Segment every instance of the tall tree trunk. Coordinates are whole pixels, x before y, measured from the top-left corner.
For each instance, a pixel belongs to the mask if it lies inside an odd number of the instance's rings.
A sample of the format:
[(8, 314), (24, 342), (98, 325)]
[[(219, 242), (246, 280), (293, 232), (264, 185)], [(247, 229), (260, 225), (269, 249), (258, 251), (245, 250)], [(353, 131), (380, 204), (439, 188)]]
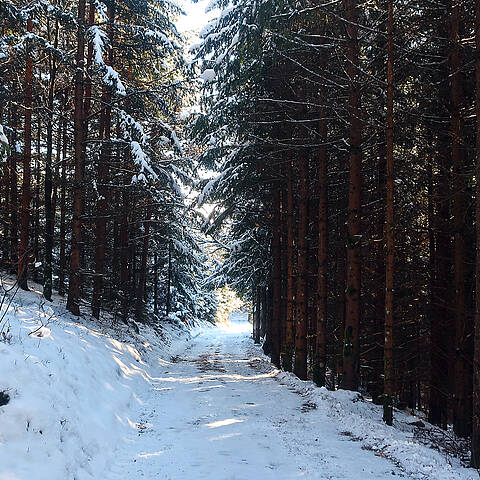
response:
[(472, 451), (471, 466), (480, 470), (480, 0), (475, 0), (475, 44), (476, 50), (475, 73), (476, 87), (475, 91), (476, 111), (476, 216), (476, 274), (475, 297), (475, 338), (473, 364), (473, 411), (471, 451)]
[(298, 168), (299, 185), (298, 190), (298, 210), (297, 259), (297, 288), (295, 342), (295, 355), (293, 372), (301, 379), (307, 379), (307, 252), (308, 214), (308, 159), (306, 151), (299, 151)]
[(167, 277), (167, 283), (166, 310), (166, 316), (168, 317), (171, 311), (171, 294), (172, 272), (172, 242), (173, 241), (169, 240), (168, 247), (168, 254)]
[[(65, 293), (65, 286), (66, 256), (66, 189), (67, 165), (66, 161), (67, 153), (67, 123), (63, 117), (61, 121), (62, 129), (62, 158), (61, 167), (60, 190), (60, 217), (59, 240), (59, 251), (58, 292), (62, 297)], [(65, 115), (68, 99), (68, 91), (65, 89), (64, 96), (64, 105), (63, 114)]]
[[(15, 272), (18, 267), (18, 186), (17, 163), (17, 152), (16, 148), (11, 148), (9, 157), (10, 179), (10, 213), (9, 217), (10, 225), (10, 272)], [(10, 116), (12, 128), (12, 145), (16, 147), (17, 141), (17, 117), (15, 109), (11, 107)]]
[[(21, 212), (21, 234), (20, 243), (18, 249), (18, 280), (20, 288), (24, 290), (28, 290), (27, 282), (29, 249), (30, 204), (31, 198), (31, 168), (32, 120), (32, 94), (33, 72), (33, 63), (31, 54), (27, 53), (26, 60), (25, 83), (25, 92), (24, 139), (23, 174)], [(33, 23), (31, 19), (27, 19), (27, 32), (31, 33), (33, 29)], [(26, 47), (30, 50), (30, 45)]]
[[(104, 285), (105, 263), (107, 236), (107, 214), (108, 204), (107, 200), (108, 194), (109, 165), (111, 154), (111, 145), (110, 141), (111, 129), (111, 103), (112, 95), (109, 87), (105, 86), (102, 95), (102, 102), (103, 108), (101, 114), (101, 122), (102, 130), (100, 134), (103, 140), (99, 159), (98, 172), (98, 183), (97, 216), (95, 226), (95, 271), (92, 304), (92, 312), (95, 317), (99, 319), (102, 301)], [(114, 1), (108, 3), (107, 12), (109, 20), (108, 32), (109, 36), (110, 46), (107, 63), (109, 65), (113, 65), (114, 19)]]
[(258, 286), (252, 290), (253, 298), (254, 312), (253, 317), (253, 338), (255, 344), (260, 344), (260, 289)]
[(461, 70), (462, 66), (460, 38), (462, 18), (462, 8), (458, 0), (452, 0), (450, 14), (450, 86), (451, 108), (451, 140), (453, 175), (453, 189), (454, 254), (455, 290), (455, 337), (454, 414), (454, 431), (461, 436), (469, 436), (471, 429), (471, 413), (470, 392), (471, 386), (470, 373), (467, 363), (467, 336), (471, 333), (467, 331), (465, 284), (465, 183), (463, 144), (463, 122), (461, 110), (464, 106), (463, 81)]
[(32, 277), (35, 282), (39, 282), (39, 269), (35, 266), (40, 257), (39, 253), (40, 249), (39, 247), (40, 229), (40, 195), (41, 173), (41, 158), (42, 122), (41, 114), (37, 114), (37, 151), (35, 157), (34, 169), (35, 175), (33, 203), (33, 231), (30, 238), (33, 240), (32, 253), (34, 268), (33, 267)]
[(84, 33), (86, 4), (85, 0), (78, 0), (77, 21), (77, 39), (74, 105), (74, 140), (75, 166), (73, 190), (73, 211), (72, 234), (70, 261), (70, 273), (67, 309), (75, 315), (80, 315), (81, 277), (81, 259), (83, 247), (82, 240), (82, 219), (84, 204), (84, 172), (85, 156), (84, 113), (83, 109), (84, 93), (84, 58), (85, 42)]
[(155, 248), (154, 256), (153, 275), (153, 289), (154, 311), (154, 315), (157, 316), (158, 314), (158, 304), (159, 306), (158, 297), (158, 256)]
[(349, 181), (347, 231), (347, 266), (346, 299), (345, 322), (343, 354), (343, 367), (342, 388), (349, 390), (357, 390), (359, 385), (359, 340), (360, 318), (361, 278), (360, 226), (361, 222), (361, 158), (362, 126), (360, 102), (361, 98), (361, 86), (358, 78), (359, 71), (358, 16), (356, 0), (343, 0), (346, 22), (347, 44), (347, 72), (349, 83), (349, 150)]
[(128, 319), (129, 311), (129, 232), (129, 192), (125, 190), (122, 192), (123, 202), (123, 206), (121, 216), (119, 229), (120, 263), (120, 278), (121, 300), (121, 314), (123, 322), (126, 323)]
[(271, 319), (269, 344), (271, 361), (278, 369), (280, 366), (280, 312), (281, 290), (281, 277), (280, 240), (281, 233), (280, 218), (280, 210), (281, 206), (280, 195), (280, 187), (274, 184), (273, 199), (272, 239), (271, 251), (272, 253), (272, 304), (273, 309)]
[(286, 203), (285, 207), (286, 211), (287, 235), (286, 241), (287, 259), (287, 296), (285, 326), (285, 342), (284, 353), (282, 357), (282, 366), (285, 371), (292, 371), (292, 362), (294, 346), (294, 330), (295, 308), (295, 242), (294, 238), (295, 234), (294, 217), (293, 174), (292, 162), (288, 159), (287, 166), (287, 182)]
[[(43, 295), (48, 301), (52, 301), (52, 257), (54, 229), (54, 211), (52, 203), (52, 191), (53, 187), (52, 172), (53, 132), (53, 119), (54, 99), (56, 76), (57, 67), (55, 58), (49, 52), (49, 84), (47, 114), (47, 150), (46, 155), (44, 191), (45, 215), (45, 236), (44, 259), (44, 266)], [(58, 48), (58, 19), (55, 23), (54, 42), (54, 48)], [(48, 21), (48, 32), (50, 38), (50, 24)]]
[[(320, 145), (318, 152), (318, 232), (317, 259), (318, 263), (317, 282), (316, 338), (314, 364), (313, 367), (313, 381), (319, 386), (325, 386), (326, 378), (327, 344), (326, 346), (327, 336), (327, 304), (328, 286), (327, 281), (328, 259), (328, 193), (327, 164), (328, 160), (327, 147), (327, 124), (325, 106), (327, 98), (326, 86), (321, 86), (319, 93), (319, 115), (318, 132)], [(324, 56), (322, 53), (320, 64), (321, 70), (325, 65)]]
[[(317, 223), (318, 228), (317, 237), (317, 269), (315, 327), (315, 348), (313, 362), (313, 381), (319, 386), (326, 386), (327, 348), (327, 314), (328, 292), (328, 279), (327, 275), (328, 265), (328, 163), (327, 141), (328, 127), (326, 116), (327, 87), (324, 83), (319, 89), (318, 101), (319, 109), (318, 135), (320, 144), (317, 157), (318, 173), (317, 186), (318, 184)], [(324, 45), (326, 41), (326, 35), (327, 17), (323, 14), (319, 17), (320, 25), (320, 45)], [(326, 66), (326, 53), (322, 51), (319, 57), (319, 68), (322, 72)]]
[(145, 308), (145, 295), (147, 275), (147, 266), (149, 249), (150, 231), (150, 206), (147, 204), (146, 211), (146, 219), (143, 225), (144, 227), (143, 231), (142, 248), (139, 276), (137, 287), (136, 306), (136, 319), (139, 321), (143, 321), (143, 317)]
[(394, 341), (393, 337), (394, 319), (394, 269), (395, 251), (394, 198), (394, 141), (393, 104), (394, 100), (393, 81), (393, 0), (388, 0), (387, 41), (387, 114), (386, 137), (386, 251), (385, 286), (385, 332), (384, 355), (384, 409), (383, 418), (387, 425), (393, 425), (393, 399), (395, 391), (393, 353)]

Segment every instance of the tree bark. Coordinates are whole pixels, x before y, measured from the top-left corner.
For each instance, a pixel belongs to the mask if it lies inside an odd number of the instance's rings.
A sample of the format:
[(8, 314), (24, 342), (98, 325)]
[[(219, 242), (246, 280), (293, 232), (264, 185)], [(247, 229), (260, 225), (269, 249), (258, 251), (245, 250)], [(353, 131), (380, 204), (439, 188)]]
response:
[[(49, 70), (50, 74), (49, 83), (47, 113), (47, 150), (46, 155), (44, 192), (45, 220), (45, 235), (44, 258), (44, 264), (43, 295), (48, 301), (52, 301), (52, 259), (54, 228), (54, 211), (52, 203), (52, 192), (53, 188), (52, 169), (53, 137), (53, 118), (54, 100), (57, 66), (56, 61), (53, 55), (49, 52)], [(54, 42), (54, 48), (58, 48), (58, 19), (55, 23)], [(50, 36), (50, 24), (48, 23), (49, 38)]]
[(301, 379), (307, 379), (307, 252), (308, 214), (308, 159), (306, 151), (300, 151), (298, 162), (298, 175), (299, 179), (298, 194), (298, 215), (297, 254), (297, 288), (295, 342), (295, 355), (293, 372)]
[[(107, 199), (108, 195), (109, 164), (111, 155), (111, 146), (110, 142), (111, 130), (111, 105), (112, 95), (109, 87), (104, 86), (102, 95), (101, 128), (100, 136), (103, 140), (99, 159), (98, 172), (98, 183), (97, 216), (95, 226), (95, 273), (93, 289), (92, 306), (92, 315), (99, 319), (102, 303), (104, 285), (105, 263), (107, 239), (107, 217), (108, 203)], [(114, 19), (114, 1), (108, 3), (107, 12), (109, 21), (108, 30), (110, 45), (107, 62), (108, 65), (113, 65)]]
[(454, 430), (458, 435), (466, 437), (471, 433), (471, 398), (470, 393), (471, 387), (470, 370), (467, 364), (467, 337), (470, 333), (467, 328), (468, 324), (466, 308), (465, 285), (465, 181), (463, 145), (463, 121), (461, 110), (464, 105), (463, 82), (461, 70), (462, 66), (460, 38), (462, 18), (462, 9), (460, 3), (456, 0), (452, 0), (451, 5), (449, 24), (450, 36), (450, 90), (451, 106), (450, 119), (453, 178), (454, 263), (455, 301), (455, 333), (454, 414)]
[(287, 296), (285, 326), (285, 342), (284, 353), (282, 357), (282, 366), (285, 371), (292, 371), (292, 362), (294, 347), (295, 296), (295, 232), (294, 217), (293, 172), (292, 163), (289, 159), (286, 166), (287, 174), (286, 211), (287, 235), (286, 241), (287, 259)]
[(272, 244), (271, 247), (273, 266), (272, 264), (272, 295), (273, 309), (271, 318), (269, 343), (271, 362), (278, 368), (280, 368), (280, 313), (281, 291), (281, 279), (280, 238), (281, 234), (280, 217), (280, 187), (274, 184), (273, 200)]
[(476, 233), (476, 257), (475, 312), (475, 336), (473, 366), (473, 403), (472, 430), (471, 449), (472, 453), (471, 462), (471, 466), (480, 470), (480, 0), (475, 0), (475, 46), (476, 50), (475, 71), (475, 75), (476, 85), (475, 89), (476, 127)]
[(85, 153), (85, 136), (84, 131), (85, 123), (83, 103), (84, 99), (84, 58), (85, 42), (84, 33), (86, 4), (85, 0), (78, 0), (77, 21), (77, 39), (74, 105), (74, 139), (75, 167), (73, 187), (73, 213), (69, 287), (67, 303), (67, 309), (75, 315), (80, 315), (79, 305), (81, 293), (81, 259), (83, 247), (82, 240), (82, 219), (84, 204), (84, 175)]
[(361, 98), (361, 88), (358, 77), (359, 71), (358, 16), (356, 0), (343, 0), (346, 21), (347, 47), (347, 57), (348, 63), (346, 69), (349, 82), (349, 149), (349, 181), (347, 231), (347, 264), (346, 299), (345, 322), (343, 354), (343, 375), (341, 385), (343, 389), (352, 390), (357, 390), (359, 385), (359, 340), (360, 318), (361, 276), (360, 228), (361, 218), (361, 166), (362, 154), (361, 150), (362, 134), (362, 126), (360, 102)]
[(393, 79), (393, 0), (388, 0), (387, 39), (387, 114), (386, 137), (386, 255), (385, 282), (385, 332), (384, 355), (384, 408), (383, 419), (388, 426), (393, 424), (393, 399), (395, 391), (393, 355), (394, 341), (393, 337), (394, 321), (394, 272), (395, 250), (394, 197), (394, 135), (393, 108), (394, 104)]
[[(20, 287), (24, 290), (28, 290), (27, 279), (28, 273), (29, 241), (30, 213), (31, 191), (31, 159), (32, 155), (31, 151), (32, 137), (32, 94), (33, 72), (33, 63), (31, 54), (27, 53), (26, 60), (25, 83), (25, 91), (24, 140), (23, 171), (21, 211), (21, 230), (20, 243), (18, 249), (18, 282)], [(31, 19), (27, 19), (27, 32), (31, 33), (33, 29), (33, 23)]]
[[(60, 190), (60, 217), (59, 240), (59, 253), (58, 292), (62, 297), (65, 293), (65, 286), (66, 256), (66, 189), (67, 165), (66, 161), (67, 153), (67, 123), (64, 118), (61, 120), (62, 132), (62, 160), (61, 167)], [(64, 96), (64, 108), (63, 113), (65, 114), (68, 98), (68, 91), (65, 89)]]

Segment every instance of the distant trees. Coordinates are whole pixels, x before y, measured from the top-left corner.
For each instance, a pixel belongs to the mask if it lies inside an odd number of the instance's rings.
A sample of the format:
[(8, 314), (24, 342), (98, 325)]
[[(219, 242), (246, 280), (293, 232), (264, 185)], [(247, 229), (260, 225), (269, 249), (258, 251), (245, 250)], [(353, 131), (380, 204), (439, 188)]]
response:
[(201, 239), (197, 233), (200, 225), (195, 211), (188, 207), (182, 188), (194, 185), (194, 167), (182, 153), (183, 125), (179, 113), (185, 90), (186, 66), (182, 56), (181, 39), (173, 23), (181, 11), (170, 2), (110, 0), (106, 1), (64, 0), (48, 2), (0, 2), (0, 123), (1, 127), (0, 240), (0, 267), (17, 273), (20, 286), (27, 290), (29, 277), (42, 282), (45, 299), (51, 300), (54, 288), (62, 295), (67, 294), (67, 308), (77, 316), (89, 304), (96, 318), (106, 309), (128, 323), (130, 318), (147, 322), (149, 314), (164, 315), (168, 313), (190, 323), (200, 316), (212, 320), (215, 309), (213, 287), (206, 282), (210, 267), (201, 249)]
[[(323, 4), (305, 2), (295, 5), (279, 0), (259, 4), (236, 0), (207, 28), (196, 58), (205, 78), (205, 114), (196, 122), (196, 135), (204, 141), (203, 165), (219, 173), (205, 185), (203, 196), (221, 202), (222, 208), (212, 214), (207, 230), (220, 232), (226, 220), (234, 237), (218, 274), (250, 298), (263, 298), (267, 314), (264, 347), (276, 365), (280, 348), (280, 367), (331, 388), (363, 389), (371, 393), (375, 401), (385, 403), (385, 422), (392, 424), (393, 405), (427, 410), (431, 422), (445, 427), (452, 422), (457, 435), (469, 436), (475, 426), (473, 463), (478, 465), (478, 401), (472, 418), (472, 380), (478, 400), (478, 362), (473, 351), (473, 319), (477, 317), (474, 258), (478, 212), (472, 207), (478, 151), (476, 117), (471, 107), (479, 88), (472, 80), (476, 49), (471, 40), (478, 31), (472, 18), (476, 2), (468, 0), (419, 3), (411, 0), (358, 3), (352, 0)], [(256, 294), (266, 288), (267, 296)]]

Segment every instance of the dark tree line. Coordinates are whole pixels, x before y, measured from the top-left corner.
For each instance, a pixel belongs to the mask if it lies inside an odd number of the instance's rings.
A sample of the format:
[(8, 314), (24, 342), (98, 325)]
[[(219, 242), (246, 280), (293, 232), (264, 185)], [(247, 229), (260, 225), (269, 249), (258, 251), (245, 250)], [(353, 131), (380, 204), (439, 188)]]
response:
[(19, 286), (27, 291), (32, 280), (42, 284), (44, 298), (51, 300), (54, 289), (66, 297), (67, 308), (77, 316), (85, 304), (98, 319), (102, 311), (112, 311), (123, 321), (173, 314), (188, 323), (199, 317), (212, 320), (215, 309), (213, 293), (204, 283), (209, 269), (196, 231), (197, 217), (185, 200), (185, 189), (193, 184), (194, 168), (177, 137), (182, 131), (180, 112), (187, 88), (185, 83), (186, 65), (182, 57), (181, 38), (173, 23), (181, 11), (170, 2), (135, 0), (26, 2), (2, 0), (0, 4), (0, 168), (0, 268), (18, 276)]
[(451, 423), (458, 436), (472, 436), (472, 466), (480, 467), (479, 367), (479, 301), (477, 244), (479, 139), (479, 1), (469, 0), (426, 2), (403, 0), (317, 2), (272, 0), (260, 3), (237, 0), (204, 31), (203, 44), (198, 47), (197, 62), (205, 82), (205, 112), (195, 123), (194, 135), (206, 145), (200, 162), (220, 174), (205, 184), (203, 196), (220, 202), (206, 228), (221, 238), (227, 220), (231, 236), (223, 265), (216, 272), (218, 283), (227, 282), (255, 303), (254, 333), (276, 366), (330, 388), (363, 389), (384, 406), (384, 420), (392, 425), (394, 406), (426, 410), (429, 421), (444, 428)]

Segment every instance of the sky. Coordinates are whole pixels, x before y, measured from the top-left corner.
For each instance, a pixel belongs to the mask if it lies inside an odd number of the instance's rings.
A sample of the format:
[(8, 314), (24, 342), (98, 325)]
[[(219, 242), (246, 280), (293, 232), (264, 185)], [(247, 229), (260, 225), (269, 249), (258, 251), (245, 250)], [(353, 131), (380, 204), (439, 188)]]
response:
[(197, 34), (208, 22), (212, 16), (212, 12), (206, 13), (205, 10), (210, 2), (210, 0), (201, 0), (195, 3), (190, 0), (180, 0), (179, 3), (185, 12), (187, 14), (181, 16), (177, 23), (178, 30), (182, 33), (193, 31)]

